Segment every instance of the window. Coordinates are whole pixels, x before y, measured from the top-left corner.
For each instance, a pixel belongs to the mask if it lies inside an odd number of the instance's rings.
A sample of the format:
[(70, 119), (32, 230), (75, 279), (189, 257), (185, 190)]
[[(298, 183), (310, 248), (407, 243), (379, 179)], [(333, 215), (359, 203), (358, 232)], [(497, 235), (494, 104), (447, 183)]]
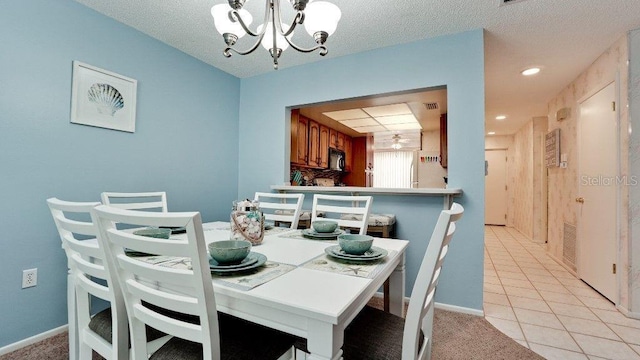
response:
[(412, 167), (414, 155), (414, 151), (387, 151), (383, 152), (374, 152), (374, 166), (373, 187), (388, 188), (411, 188), (412, 176)]

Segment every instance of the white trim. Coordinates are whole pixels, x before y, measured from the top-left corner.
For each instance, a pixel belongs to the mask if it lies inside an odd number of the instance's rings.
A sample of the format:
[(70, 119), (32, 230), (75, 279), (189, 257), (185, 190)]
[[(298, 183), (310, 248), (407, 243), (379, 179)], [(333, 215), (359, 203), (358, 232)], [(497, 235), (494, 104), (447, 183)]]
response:
[(483, 310), (473, 309), (474, 308), (463, 307), (452, 305), (435, 302), (435, 308), (438, 309), (455, 312), (471, 315), (477, 316), (484, 317), (485, 315)]
[[(465, 307), (463, 307), (447, 304), (435, 302), (434, 307), (438, 309), (449, 311), (466, 314), (471, 315), (485, 317), (483, 310), (476, 309)], [(384, 298), (384, 294), (380, 292), (376, 292), (373, 297), (378, 298)], [(404, 303), (408, 305), (410, 298), (405, 296), (404, 299)]]
[(617, 305), (616, 308), (617, 310), (627, 317), (632, 319), (636, 319), (640, 320), (640, 313), (638, 312), (632, 312), (620, 305)]
[(5, 346), (0, 348), (0, 356), (20, 349), (38, 342), (54, 336), (67, 331), (68, 329), (68, 325), (64, 325), (57, 328), (52, 329), (19, 341)]

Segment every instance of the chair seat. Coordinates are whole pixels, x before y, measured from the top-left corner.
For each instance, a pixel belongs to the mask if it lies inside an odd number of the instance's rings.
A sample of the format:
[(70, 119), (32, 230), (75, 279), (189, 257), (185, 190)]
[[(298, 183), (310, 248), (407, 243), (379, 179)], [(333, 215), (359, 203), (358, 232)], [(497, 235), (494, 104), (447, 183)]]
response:
[[(110, 343), (112, 343), (112, 320), (111, 307), (101, 311), (94, 316), (92, 318), (89, 323), (89, 328)], [(152, 341), (160, 338), (166, 335), (162, 332), (148, 326), (147, 325), (146, 330), (147, 341)], [(129, 339), (129, 347), (131, 346), (130, 337)]]
[[(368, 306), (364, 308), (345, 330), (343, 350), (343, 359), (356, 360), (364, 359), (373, 360), (383, 359), (387, 360), (401, 359), (402, 355), (402, 346), (404, 326), (404, 319), (390, 313)], [(296, 348), (308, 353), (306, 340), (302, 339), (297, 341), (295, 345)]]
[[(396, 218), (394, 214), (369, 214), (368, 219), (368, 226), (387, 226), (395, 224)], [(341, 216), (341, 219), (346, 220), (354, 220), (358, 221), (362, 219), (362, 215), (352, 214), (345, 214)]]
[[(294, 336), (274, 330), (222, 313), (218, 313), (221, 348), (221, 359), (229, 360), (258, 359), (270, 360), (279, 358), (290, 349), (296, 340)], [(156, 360), (181, 360), (202, 359), (202, 345), (176, 337), (174, 337), (153, 354), (149, 359)]]

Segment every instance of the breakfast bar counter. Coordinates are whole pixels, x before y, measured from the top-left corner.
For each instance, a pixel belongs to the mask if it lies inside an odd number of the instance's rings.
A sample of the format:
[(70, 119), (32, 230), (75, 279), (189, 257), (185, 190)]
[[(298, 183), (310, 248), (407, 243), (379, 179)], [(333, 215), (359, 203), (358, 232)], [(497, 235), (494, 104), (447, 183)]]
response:
[(272, 185), (271, 190), (277, 191), (282, 193), (289, 192), (302, 192), (325, 193), (347, 193), (353, 195), (390, 195), (427, 196), (431, 197), (436, 196), (442, 196), (444, 199), (444, 208), (449, 209), (453, 201), (453, 196), (461, 196), (463, 192), (461, 188), (382, 188), (362, 187), (340, 186), (330, 187), (332, 186), (301, 186), (279, 185)]

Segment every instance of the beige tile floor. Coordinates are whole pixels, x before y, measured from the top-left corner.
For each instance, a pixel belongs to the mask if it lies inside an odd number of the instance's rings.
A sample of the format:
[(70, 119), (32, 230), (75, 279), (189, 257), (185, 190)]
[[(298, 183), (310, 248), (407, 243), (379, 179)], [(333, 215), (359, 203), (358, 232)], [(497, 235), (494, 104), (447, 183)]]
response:
[(502, 332), (546, 358), (552, 360), (595, 359), (609, 359), (640, 360), (640, 320), (629, 319), (617, 311), (613, 304), (583, 282), (576, 278), (546, 254), (543, 246), (532, 242), (512, 227), (486, 226), (485, 234), (484, 308), (486, 319)]

